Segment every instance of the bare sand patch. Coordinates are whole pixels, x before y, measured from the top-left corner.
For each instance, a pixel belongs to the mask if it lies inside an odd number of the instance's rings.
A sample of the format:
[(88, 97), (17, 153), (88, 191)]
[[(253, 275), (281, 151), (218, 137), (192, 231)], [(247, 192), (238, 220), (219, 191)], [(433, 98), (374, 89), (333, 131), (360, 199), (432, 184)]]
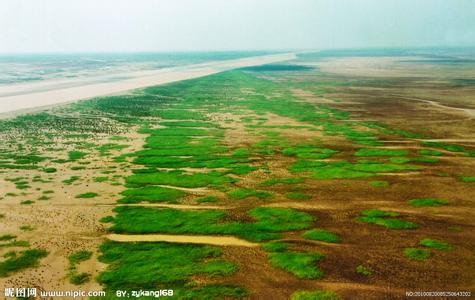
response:
[(252, 247), (256, 247), (260, 244), (250, 242), (233, 237), (225, 236), (205, 236), (183, 235), (172, 235), (156, 234), (136, 235), (114, 234), (110, 234), (106, 236), (106, 238), (113, 241), (122, 242), (159, 242), (182, 243), (202, 244), (206, 244), (224, 246), (235, 246)]

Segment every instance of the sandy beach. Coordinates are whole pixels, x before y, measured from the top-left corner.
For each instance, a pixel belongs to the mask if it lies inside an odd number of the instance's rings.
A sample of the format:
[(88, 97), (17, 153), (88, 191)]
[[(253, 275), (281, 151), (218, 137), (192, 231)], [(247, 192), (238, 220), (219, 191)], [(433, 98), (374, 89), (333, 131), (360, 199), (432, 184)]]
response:
[(294, 59), (296, 54), (290, 53), (279, 54), (244, 58), (240, 59), (220, 61), (189, 65), (150, 71), (135, 72), (120, 74), (116, 74), (115, 78), (125, 78), (122, 80), (116, 80), (105, 82), (103, 77), (91, 78), (79, 78), (67, 80), (53, 80), (38, 82), (9, 85), (0, 87), (0, 118), (9, 117), (15, 115), (74, 101), (118, 93), (142, 87), (157, 85), (205, 76), (236, 68), (246, 67), (271, 63)]

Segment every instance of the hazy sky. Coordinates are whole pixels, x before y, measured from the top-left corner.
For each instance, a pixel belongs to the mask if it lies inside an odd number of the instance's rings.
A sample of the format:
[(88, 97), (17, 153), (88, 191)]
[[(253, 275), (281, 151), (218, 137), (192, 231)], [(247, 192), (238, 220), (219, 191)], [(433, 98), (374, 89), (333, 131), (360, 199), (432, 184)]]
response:
[(343, 48), (352, 47), (475, 46), (475, 0), (0, 0), (0, 52), (68, 52), (93, 51), (232, 50), (300, 49)]

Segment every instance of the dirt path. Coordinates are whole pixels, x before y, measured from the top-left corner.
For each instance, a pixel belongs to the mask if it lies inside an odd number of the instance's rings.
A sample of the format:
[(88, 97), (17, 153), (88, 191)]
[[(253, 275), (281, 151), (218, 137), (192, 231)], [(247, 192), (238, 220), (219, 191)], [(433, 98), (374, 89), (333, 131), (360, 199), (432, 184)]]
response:
[(462, 108), (447, 106), (433, 100), (424, 99), (411, 97), (406, 97), (398, 95), (389, 95), (391, 96), (407, 100), (413, 100), (430, 104), (436, 107), (445, 109), (461, 111), (465, 113), (472, 118), (475, 117), (475, 109)]
[(110, 234), (105, 237), (111, 241), (124, 242), (160, 242), (181, 243), (204, 244), (223, 246), (233, 246), (252, 247), (256, 247), (260, 244), (250, 242), (233, 237), (227, 236), (213, 236), (183, 235), (175, 235), (153, 234), (136, 235), (114, 234)]
[(226, 209), (231, 209), (232, 207), (215, 206), (205, 205), (193, 205), (175, 204), (153, 203), (140, 203), (126, 204), (119, 203), (115, 204), (100, 204), (96, 206), (112, 206), (110, 207), (119, 206), (128, 206), (149, 207), (168, 208), (179, 209), (188, 210), (213, 209), (223, 210)]
[(385, 293), (392, 292), (396, 292), (401, 293), (402, 296), (405, 292), (405, 290), (396, 288), (394, 287), (385, 287), (374, 285), (357, 283), (347, 282), (328, 282), (322, 281), (318, 283), (326, 289), (351, 290), (358, 290), (375, 291)]

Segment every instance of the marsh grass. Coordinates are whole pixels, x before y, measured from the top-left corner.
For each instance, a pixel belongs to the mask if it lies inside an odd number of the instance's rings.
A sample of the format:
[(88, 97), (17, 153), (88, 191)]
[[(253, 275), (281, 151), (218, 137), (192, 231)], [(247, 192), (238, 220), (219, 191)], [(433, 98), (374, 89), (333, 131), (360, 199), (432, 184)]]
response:
[(289, 244), (284, 242), (270, 242), (262, 244), (262, 247), (265, 251), (270, 252), (282, 252), (288, 250)]
[(74, 150), (76, 151), (69, 151), (68, 153), (68, 157), (70, 161), (75, 161), (84, 158), (87, 154), (87, 153), (80, 151), (78, 151)]
[(357, 273), (363, 276), (367, 276), (365, 277), (372, 275), (374, 271), (371, 268), (363, 266), (364, 265), (358, 265), (356, 268), (356, 273)]
[(314, 290), (312, 291), (297, 291), (292, 294), (290, 298), (290, 300), (341, 300), (340, 296), (339, 296), (335, 293), (331, 291), (321, 290)]
[(440, 250), (447, 250), (452, 248), (450, 244), (445, 242), (428, 238), (426, 238), (421, 240), (420, 239), (419, 245), (426, 247), (435, 249)]
[(417, 154), (421, 155), (434, 156), (439, 156), (443, 155), (443, 153), (439, 151), (435, 150), (426, 149), (422, 149), (417, 151)]
[(105, 182), (109, 180), (109, 177), (105, 176), (100, 176), (99, 177), (95, 177), (94, 176), (93, 181), (99, 183)]
[(366, 157), (375, 156), (388, 156), (392, 157), (401, 156), (405, 156), (409, 154), (410, 153), (406, 150), (390, 149), (376, 148), (362, 148), (357, 150), (354, 154), (354, 156)]
[(40, 249), (31, 249), (29, 250), (22, 251), (17, 255), (12, 255), (5, 260), (0, 262), (0, 277), (6, 277), (13, 273), (21, 270), (38, 266), (40, 259), (47, 256), (47, 251)]
[(373, 161), (359, 161), (356, 163), (352, 163), (345, 161), (337, 161), (331, 162), (304, 160), (299, 160), (288, 167), (289, 171), (293, 173), (302, 172), (311, 172), (314, 178), (323, 180), (328, 179), (343, 179), (362, 178), (374, 176), (380, 173), (386, 173), (404, 171), (410, 171), (420, 169), (416, 166), (410, 165), (384, 163)]
[(282, 154), (288, 156), (295, 156), (299, 158), (310, 159), (326, 159), (339, 152), (331, 149), (323, 148), (318, 148), (317, 145), (311, 144), (298, 144), (296, 145), (282, 150)]
[(444, 199), (428, 198), (421, 198), (419, 199), (413, 199), (409, 200), (409, 204), (416, 207), (433, 206), (441, 206), (448, 205), (448, 201)]
[(236, 181), (235, 179), (225, 176), (219, 172), (198, 173), (192, 174), (185, 174), (179, 171), (162, 172), (158, 171), (153, 173), (141, 173), (132, 175), (126, 178), (126, 183), (129, 183), (139, 185), (166, 185), (191, 188), (204, 187), (211, 185), (222, 185), (227, 183), (231, 183)]
[(302, 236), (307, 239), (314, 240), (322, 241), (330, 243), (337, 243), (341, 242), (339, 236), (329, 231), (322, 229), (311, 229), (313, 230), (306, 231)]
[(300, 177), (297, 177), (293, 178), (274, 178), (264, 181), (259, 185), (264, 186), (272, 186), (278, 184), (299, 184), (304, 182), (305, 180), (304, 178)]
[(438, 158), (430, 157), (392, 157), (388, 160), (392, 163), (397, 164), (405, 164), (410, 162), (429, 163), (436, 163), (439, 161)]
[(77, 198), (83, 198), (81, 199), (93, 198), (99, 195), (97, 194), (99, 193), (91, 192), (87, 192), (85, 193), (79, 194), (74, 197)]
[(30, 245), (31, 244), (27, 241), (19, 240), (15, 240), (5, 243), (0, 243), (0, 248), (7, 247), (29, 247)]
[(243, 199), (251, 197), (255, 197), (260, 199), (267, 198), (271, 197), (273, 195), (271, 193), (264, 191), (258, 191), (253, 189), (243, 188), (238, 188), (240, 189), (235, 189), (227, 193), (228, 196), (235, 199)]
[(5, 234), (0, 236), (0, 241), (5, 241), (14, 239), (17, 237), (14, 235), (9, 234)]
[(322, 259), (324, 255), (317, 253), (308, 253), (286, 252), (274, 252), (268, 254), (269, 261), (272, 266), (278, 268), (282, 269), (293, 274), (298, 278), (303, 279), (318, 279), (323, 277), (324, 273), (315, 264)]
[(216, 202), (220, 199), (216, 196), (209, 195), (207, 196), (201, 197), (195, 200), (199, 203), (205, 203)]
[(183, 191), (175, 189), (162, 187), (158, 186), (147, 186), (142, 188), (136, 189), (129, 189), (122, 192), (121, 193), (124, 197), (118, 200), (119, 203), (135, 203), (147, 201), (148, 202), (171, 202), (176, 203), (176, 200), (181, 198), (187, 195), (187, 193)]
[(35, 230), (35, 227), (31, 225), (27, 225), (29, 224), (25, 225), (21, 225), (19, 228), (20, 230), (25, 231), (31, 231)]
[(399, 213), (382, 211), (380, 210), (370, 209), (372, 210), (366, 210), (361, 212), (361, 216), (357, 219), (358, 221), (381, 226), (385, 227), (389, 229), (414, 229), (418, 227), (415, 223), (407, 221), (393, 218), (399, 216)]
[(428, 250), (423, 249), (419, 248), (405, 248), (403, 252), (406, 257), (412, 260), (420, 261), (428, 259), (431, 255), (431, 252)]
[(68, 258), (69, 263), (68, 266), (67, 271), (70, 283), (75, 285), (79, 285), (85, 283), (89, 281), (91, 276), (90, 274), (84, 272), (80, 273), (77, 273), (77, 266), (82, 262), (88, 260), (92, 257), (92, 252), (85, 250), (79, 250), (69, 255)]
[(76, 181), (80, 179), (80, 177), (78, 176), (71, 176), (67, 179), (62, 181), (62, 183), (64, 183), (66, 185), (70, 185)]
[(283, 195), (288, 199), (295, 200), (308, 200), (312, 198), (311, 196), (301, 192), (295, 191), (291, 191), (293, 192), (288, 192)]
[(375, 187), (388, 187), (390, 185), (389, 182), (385, 181), (370, 181), (369, 184), (370, 186)]
[(113, 224), (109, 230), (118, 233), (132, 233), (136, 234), (155, 233), (186, 234), (212, 234), (235, 235), (253, 241), (260, 241), (280, 238), (280, 232), (305, 229), (311, 226), (314, 219), (311, 215), (291, 209), (283, 208), (266, 208), (262, 207), (251, 209), (247, 214), (256, 221), (249, 223), (243, 223), (234, 221), (230, 222), (223, 222), (227, 216), (225, 212), (216, 210), (189, 210), (163, 209), (139, 207), (123, 207), (113, 209), (117, 214), (113, 220)]
[(189, 287), (193, 276), (200, 275), (218, 278), (230, 275), (237, 271), (237, 266), (230, 262), (218, 258), (223, 252), (217, 247), (197, 245), (185, 245), (162, 243), (126, 243), (106, 242), (100, 246), (101, 255), (98, 257), (101, 262), (109, 264), (108, 269), (101, 273), (97, 279), (99, 283), (104, 285), (106, 291), (141, 289), (148, 290), (153, 289), (157, 286), (164, 286), (176, 290), (176, 294), (191, 294), (204, 299), (237, 295), (248, 295), (244, 289), (236, 287), (232, 288), (217, 284), (213, 286), (197, 287)]
[(475, 176), (461, 176), (460, 179), (463, 182), (470, 183), (475, 182)]

